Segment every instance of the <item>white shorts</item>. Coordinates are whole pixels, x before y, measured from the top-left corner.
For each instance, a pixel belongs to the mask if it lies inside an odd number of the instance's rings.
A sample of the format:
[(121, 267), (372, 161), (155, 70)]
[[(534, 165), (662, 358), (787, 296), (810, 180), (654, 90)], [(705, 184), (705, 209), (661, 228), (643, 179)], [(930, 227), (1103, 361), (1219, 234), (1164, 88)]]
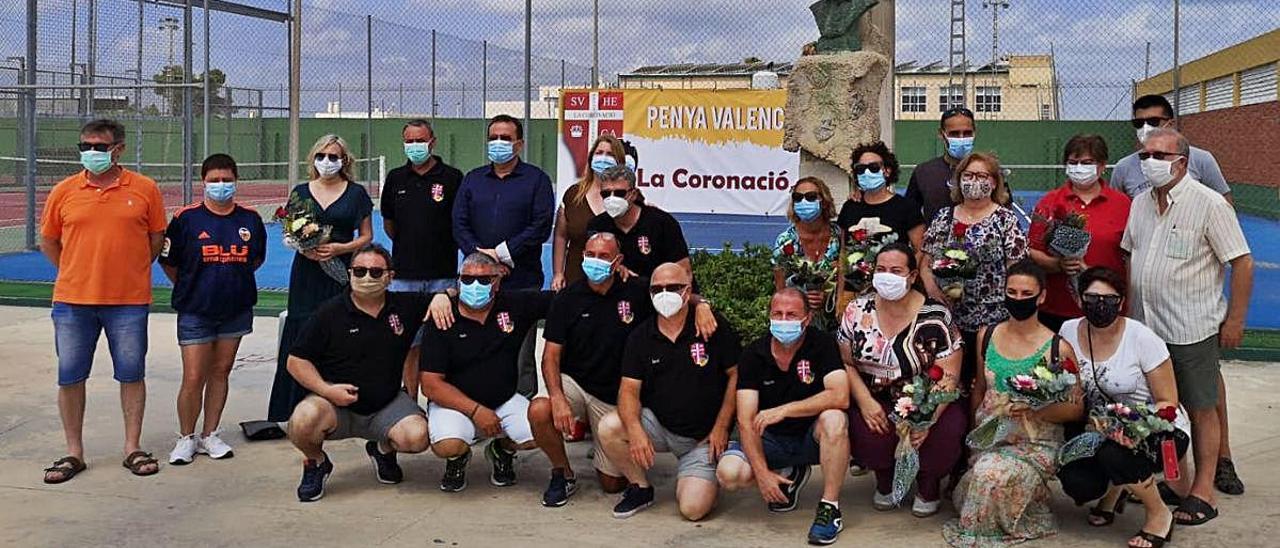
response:
[[(464, 413), (429, 402), (427, 411), (431, 444), (448, 439), (459, 439), (472, 446), (480, 440), (476, 427), (472, 420)], [(529, 401), (521, 395), (517, 394), (494, 410), (500, 420), (505, 436), (517, 444), (522, 444), (533, 440), (533, 434), (527, 416)]]

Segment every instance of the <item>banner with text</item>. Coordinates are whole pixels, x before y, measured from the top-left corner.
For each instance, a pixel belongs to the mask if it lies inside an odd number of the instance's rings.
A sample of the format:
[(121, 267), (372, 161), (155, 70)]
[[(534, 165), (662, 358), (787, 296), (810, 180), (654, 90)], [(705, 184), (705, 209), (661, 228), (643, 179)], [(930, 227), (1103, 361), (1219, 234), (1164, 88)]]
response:
[(671, 212), (784, 215), (799, 165), (799, 155), (781, 149), (786, 92), (781, 90), (562, 90), (557, 182), (558, 195), (562, 195), (588, 169), (591, 144), (601, 133), (611, 133), (634, 144), (639, 157), (636, 181), (647, 202)]

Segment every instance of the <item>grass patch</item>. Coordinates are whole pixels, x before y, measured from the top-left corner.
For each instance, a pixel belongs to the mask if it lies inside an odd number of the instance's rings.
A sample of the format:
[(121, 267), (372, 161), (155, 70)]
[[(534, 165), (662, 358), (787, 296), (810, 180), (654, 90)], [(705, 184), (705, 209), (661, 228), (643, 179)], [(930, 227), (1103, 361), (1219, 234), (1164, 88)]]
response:
[[(0, 281), (0, 305), (44, 307), (48, 307), (52, 301), (53, 284), (34, 282), (12, 282)], [(287, 293), (278, 291), (259, 291), (257, 304), (254, 310), (256, 316), (276, 316), (287, 307)], [(150, 309), (155, 312), (169, 313), (173, 312), (171, 305), (171, 288), (153, 288), (153, 303)]]

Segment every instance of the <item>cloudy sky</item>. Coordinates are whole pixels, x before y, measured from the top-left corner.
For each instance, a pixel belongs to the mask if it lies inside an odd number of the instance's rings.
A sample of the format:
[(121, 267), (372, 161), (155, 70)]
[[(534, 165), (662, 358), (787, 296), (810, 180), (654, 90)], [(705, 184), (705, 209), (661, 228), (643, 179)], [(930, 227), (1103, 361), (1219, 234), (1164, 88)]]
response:
[[(341, 97), (347, 110), (363, 110), (364, 93), (351, 91), (365, 82), (365, 14), (373, 16), (375, 104), (419, 113), (430, 110), (431, 29), (436, 29), (437, 108), (442, 115), (474, 115), (479, 107), (482, 72), (481, 41), (488, 41), (488, 99), (518, 100), (523, 78), (523, 3), (518, 0), (304, 0), (304, 102), (313, 110)], [(1172, 0), (1010, 0), (999, 16), (1000, 54), (1056, 54), (1065, 118), (1124, 117), (1132, 80), (1143, 78), (1148, 41), (1152, 74), (1168, 69), (1172, 62)], [(804, 0), (600, 0), (601, 72), (607, 78), (642, 65), (684, 62), (734, 62), (750, 56), (787, 61), (818, 34)], [(227, 72), (231, 85), (264, 89), (264, 103), (274, 104), (287, 77), (286, 34), (282, 25), (223, 14), (212, 15), (211, 64)], [(559, 85), (562, 59), (567, 84), (589, 83), (592, 36), (592, 0), (535, 0), (533, 17), (534, 85)], [(1280, 14), (1272, 0), (1182, 0), (1182, 57), (1189, 60), (1280, 26)], [(945, 0), (897, 0), (897, 61), (945, 59), (950, 10)], [(137, 63), (137, 4), (129, 0), (99, 0), (98, 72), (123, 75)], [(71, 0), (40, 0), (40, 67), (64, 70), (70, 63)], [(168, 61), (169, 33), (159, 25), (164, 16), (181, 16), (181, 11), (147, 4), (143, 18), (143, 72), (149, 77)], [(967, 2), (968, 58), (976, 65), (991, 59), (992, 12), (975, 0)], [(0, 5), (0, 57), (24, 54), (23, 2)], [(240, 0), (245, 4), (272, 9), (287, 9), (286, 0)], [(196, 71), (201, 70), (201, 18), (196, 15)], [(77, 34), (83, 36), (87, 11), (80, 0)], [(77, 58), (85, 62), (86, 38), (79, 39)], [(175, 55), (181, 59), (181, 32)]]

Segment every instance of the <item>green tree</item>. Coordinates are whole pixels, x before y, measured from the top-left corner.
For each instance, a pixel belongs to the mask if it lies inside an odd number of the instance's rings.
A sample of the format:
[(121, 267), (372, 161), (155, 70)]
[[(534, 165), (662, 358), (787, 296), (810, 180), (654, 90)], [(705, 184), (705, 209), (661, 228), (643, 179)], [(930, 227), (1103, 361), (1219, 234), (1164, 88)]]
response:
[[(230, 97), (230, 91), (225, 89), (226, 79), (225, 73), (219, 69), (211, 69), (208, 74), (210, 86), (210, 111), (213, 116), (229, 116), (236, 111)], [(170, 115), (180, 114), (183, 106), (183, 88), (175, 87), (156, 87), (154, 92), (165, 100), (167, 111)], [(152, 77), (156, 84), (182, 84), (184, 77), (184, 68), (180, 65), (170, 65), (162, 68), (160, 72)], [(199, 88), (192, 88), (193, 112), (197, 115), (203, 112), (203, 90)], [(193, 83), (199, 84), (204, 82), (205, 74), (195, 74), (192, 79)]]

